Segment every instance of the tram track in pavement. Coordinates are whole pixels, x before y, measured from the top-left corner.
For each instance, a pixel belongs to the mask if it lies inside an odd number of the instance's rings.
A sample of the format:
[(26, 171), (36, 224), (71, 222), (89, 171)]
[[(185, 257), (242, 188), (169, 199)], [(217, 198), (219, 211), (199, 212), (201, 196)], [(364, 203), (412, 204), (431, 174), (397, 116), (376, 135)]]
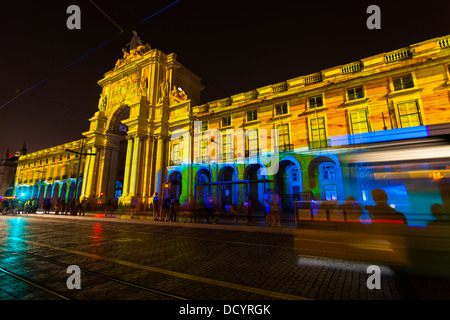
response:
[(7, 275), (8, 276), (27, 284), (35, 288), (37, 288), (61, 299), (66, 300), (74, 300), (69, 297), (55, 290), (50, 288), (43, 284), (30, 279), (30, 278), (18, 274), (2, 266), (0, 266), (0, 272)]
[[(365, 264), (365, 259), (358, 258), (354, 261), (348, 261), (337, 254), (327, 252), (323, 254), (304, 250), (305, 243), (314, 243), (324, 245), (349, 245), (345, 240), (331, 241), (317, 237), (309, 239), (300, 235), (271, 235), (261, 241), (259, 235), (255, 238), (254, 233), (232, 233), (228, 230), (219, 233), (219, 237), (211, 238), (209, 229), (199, 233), (187, 232), (173, 232), (175, 226), (171, 225), (161, 230), (157, 228), (144, 228), (132, 229), (120, 227), (111, 229), (109, 223), (102, 223), (102, 233), (110, 229), (119, 232), (119, 238), (113, 237), (113, 241), (130, 240), (128, 234), (138, 234), (151, 236), (175, 238), (185, 241), (187, 240), (220, 243), (224, 245), (232, 245), (248, 251), (248, 248), (272, 249), (295, 250), (294, 254), (300, 259), (295, 262), (309, 268), (316, 268), (320, 265), (324, 264), (338, 267), (343, 270), (350, 269), (356, 266), (359, 268)], [(6, 236), (10, 241), (16, 241), (51, 250), (91, 259), (105, 265), (118, 266), (127, 268), (133, 273), (142, 275), (146, 274), (167, 279), (172, 288), (176, 282), (177, 290), (183, 286), (182, 294), (198, 298), (199, 289), (195, 289), (198, 283), (206, 292), (211, 292), (217, 288), (224, 288), (222, 295), (230, 296), (233, 289), (235, 293), (242, 292), (247, 296), (258, 297), (268, 297), (285, 300), (299, 300), (308, 299), (306, 294), (294, 295), (284, 293), (279, 290), (264, 289), (253, 283), (250, 286), (234, 280), (228, 281), (223, 278), (219, 278), (210, 273), (206, 277), (199, 273), (181, 272), (177, 270), (156, 265), (121, 259), (117, 256), (99, 255), (95, 252), (82, 250), (70, 247), (47, 243), (40, 241), (34, 241), (27, 237)], [(161, 280), (157, 280), (157, 289), (172, 291)], [(76, 225), (81, 227), (90, 226), (92, 222), (82, 221), (77, 221)], [(298, 249), (294, 240), (303, 243)], [(67, 268), (70, 264), (64, 263), (59, 265)], [(86, 236), (85, 232), (79, 231), (80, 236)], [(144, 284), (153, 287), (152, 283)], [(186, 285), (187, 281), (193, 285)], [(237, 238), (231, 235), (240, 235)], [(353, 250), (362, 250), (349, 247)], [(21, 252), (26, 255), (30, 252)], [(123, 278), (123, 274), (117, 277)], [(136, 295), (141, 296), (142, 292)], [(125, 279), (130, 279), (127, 275)], [(17, 248), (15, 244), (13, 249)]]
[[(186, 280), (212, 287), (219, 287), (238, 291), (248, 295), (251, 294), (262, 297), (267, 297), (284, 300), (310, 300), (310, 298), (276, 291), (268, 290), (242, 284), (194, 275), (146, 265), (113, 258), (105, 257), (94, 254), (55, 246), (51, 245), (13, 237), (12, 239), (50, 249), (86, 257), (93, 258), (98, 261), (111, 262), (117, 265), (130, 267), (136, 270), (142, 270), (156, 274), (184, 281)], [(172, 299), (197, 300), (198, 298), (187, 297), (183, 296), (177, 296)], [(156, 289), (162, 296), (175, 295), (168, 292)], [(19, 253), (30, 254), (29, 252), (20, 250)], [(50, 258), (44, 257), (37, 255), (41, 258), (51, 259)], [(64, 267), (70, 264), (63, 263)], [(108, 276), (107, 277), (117, 280), (118, 279)], [(1, 244), (0, 246), (0, 252), (2, 249)], [(100, 273), (94, 272), (95, 275)], [(7, 249), (3, 249), (3, 250), (8, 251)], [(79, 268), (82, 270), (88, 270)]]
[[(141, 290), (167, 298), (170, 298), (176, 300), (194, 300), (194, 299), (152, 288), (121, 279), (117, 278), (84, 268), (79, 267), (81, 272), (99, 278), (101, 278), (114, 283)], [(66, 300), (78, 300), (72, 296), (64, 294), (57, 290), (53, 289), (39, 281), (34, 280), (27, 276), (22, 275), (12, 271), (5, 267), (0, 265), (0, 272), (27, 284), (33, 287), (37, 288), (61, 299)], [(26, 256), (66, 268), (71, 265), (54, 259), (42, 256), (38, 254), (25, 251), (18, 249), (10, 249), (0, 245), (0, 250), (4, 252), (22, 254)]]

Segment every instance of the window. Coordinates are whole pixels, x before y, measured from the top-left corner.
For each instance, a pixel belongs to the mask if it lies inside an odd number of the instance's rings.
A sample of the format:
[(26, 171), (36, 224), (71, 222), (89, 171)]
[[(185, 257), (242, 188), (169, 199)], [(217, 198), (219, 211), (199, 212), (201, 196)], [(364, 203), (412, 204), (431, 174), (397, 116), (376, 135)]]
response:
[(407, 127), (418, 126), (422, 124), (421, 122), (420, 111), (417, 104), (417, 101), (411, 101), (413, 102), (409, 102), (398, 104), (399, 120), (400, 118), (401, 127)]
[(231, 143), (232, 135), (223, 135), (223, 159), (224, 161), (228, 159), (229, 160), (231, 160), (233, 157), (231, 151)]
[(348, 95), (348, 99), (350, 100), (354, 100), (364, 98), (364, 94), (363, 87), (361, 86), (358, 87), (350, 88), (347, 90)]
[(206, 121), (202, 121), (202, 132), (205, 131), (209, 130), (208, 129), (208, 122)]
[(310, 120), (311, 134), (312, 143), (314, 147), (320, 147), (322, 146), (322, 142), (326, 141), (325, 121), (324, 117), (317, 117), (319, 118), (314, 118)]
[(359, 111), (354, 111), (350, 112), (350, 119), (352, 132), (353, 134), (369, 132), (368, 119), (366, 110), (357, 110)]
[(209, 180), (207, 175), (205, 174), (201, 174), (198, 178), (197, 183), (209, 183)]
[(170, 166), (177, 165), (181, 164), (182, 160), (182, 158), (183, 148), (182, 150), (183, 144), (181, 143), (177, 143), (172, 145), (172, 151), (170, 155), (171, 157), (169, 164)]
[(289, 135), (289, 128), (288, 124), (283, 124), (277, 126), (279, 137), (279, 143), (280, 149), (284, 149), (285, 146), (289, 146), (290, 142)]
[(292, 172), (292, 177), (294, 182), (295, 182), (299, 181), (299, 174), (298, 169), (293, 169)]
[(336, 201), (337, 199), (337, 186), (335, 185), (326, 185), (324, 188), (325, 196), (325, 200), (328, 201)]
[(201, 145), (201, 156), (204, 161), (205, 157), (209, 157), (208, 150), (209, 141), (205, 140), (202, 140)]
[(257, 120), (257, 111), (255, 110), (251, 110), (253, 111), (248, 111), (247, 114), (247, 121), (252, 121)]
[(281, 103), (283, 104), (279, 104), (275, 105), (275, 108), (276, 116), (286, 114), (288, 113), (288, 108), (287, 103)]
[(397, 91), (405, 89), (414, 87), (414, 84), (411, 75), (404, 75), (406, 76), (396, 77), (398, 78), (393, 78), (393, 83), (395, 91)]
[(258, 150), (258, 131), (256, 130), (248, 130), (247, 135), (247, 150), (249, 153), (249, 155), (252, 155), (257, 154)]
[(323, 106), (323, 100), (322, 95), (317, 95), (319, 96), (310, 97), (309, 100), (309, 107), (311, 108), (315, 108)]
[(336, 169), (335, 165), (331, 164), (327, 164), (322, 166), (322, 179), (327, 180), (335, 180), (336, 178)]
[(231, 115), (226, 116), (222, 117), (222, 127), (231, 126)]
[(127, 133), (128, 129), (128, 128), (127, 126), (123, 124), (119, 124), (119, 128), (118, 128), (120, 132), (122, 132)]

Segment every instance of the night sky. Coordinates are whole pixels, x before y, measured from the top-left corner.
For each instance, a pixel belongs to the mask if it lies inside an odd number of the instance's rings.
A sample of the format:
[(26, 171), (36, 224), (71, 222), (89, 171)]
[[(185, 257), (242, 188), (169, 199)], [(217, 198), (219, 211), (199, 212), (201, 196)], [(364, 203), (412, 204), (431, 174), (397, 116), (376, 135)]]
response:
[[(131, 40), (133, 30), (137, 31), (143, 42), (168, 54), (175, 53), (181, 63), (201, 78), (206, 88), (202, 94), (203, 103), (335, 66), (352, 62), (373, 55), (397, 49), (429, 39), (450, 34), (450, 0), (424, 1), (367, 1), (363, 0), (343, 1), (272, 1), (234, 0), (218, 1), (182, 0), (145, 21), (141, 21), (171, 4), (174, 0), (120, 1), (93, 0), (115, 23), (113, 23), (88, 0), (62, 1), (12, 1), (2, 0), (0, 16), (2, 46), (0, 52), (0, 158), (4, 157), (7, 147), (13, 154), (26, 141), (28, 153), (82, 138), (81, 133), (88, 130), (89, 120), (97, 110), (98, 98), (101, 90), (97, 83), (122, 55), (121, 49)], [(75, 4), (81, 8), (81, 30), (70, 30), (66, 28), (67, 6)], [(370, 30), (366, 27), (367, 7), (376, 3), (381, 9), (381, 30)], [(126, 31), (119, 35), (120, 30), (115, 24)], [(106, 42), (110, 41), (97, 50), (91, 51)], [(82, 60), (76, 60), (90, 52)]]

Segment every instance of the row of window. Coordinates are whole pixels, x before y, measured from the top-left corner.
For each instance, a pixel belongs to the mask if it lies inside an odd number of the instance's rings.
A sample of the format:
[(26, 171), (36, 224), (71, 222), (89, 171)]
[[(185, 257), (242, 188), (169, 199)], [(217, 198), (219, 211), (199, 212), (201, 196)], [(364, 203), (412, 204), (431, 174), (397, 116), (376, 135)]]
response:
[[(30, 170), (26, 170), (22, 171), (21, 176), (28, 176), (32, 180), (33, 176), (40, 177), (53, 176), (53, 172), (56, 172), (55, 177), (70, 175), (76, 175), (78, 167), (78, 163), (76, 162), (71, 162), (67, 164), (62, 166), (61, 165), (57, 166), (49, 166), (46, 168), (42, 168), (42, 171), (35, 171), (34, 169)], [(84, 163), (82, 163), (80, 169), (80, 173), (81, 175), (84, 169)]]
[[(419, 126), (423, 124), (421, 112), (417, 100), (397, 104), (398, 116), (401, 128)], [(369, 132), (371, 131), (369, 117), (367, 109), (362, 109), (358, 110), (349, 111), (348, 116), (349, 123), (351, 134), (356, 134)], [(311, 137), (313, 141), (317, 141), (326, 139), (325, 120), (325, 116), (320, 116), (310, 120)], [(398, 126), (393, 124), (390, 126), (394, 128)], [(394, 114), (392, 121), (396, 121)]]
[[(45, 161), (44, 159), (40, 159), (39, 161), (39, 165), (42, 165), (44, 161), (46, 163), (44, 164), (48, 164), (50, 160), (50, 158), (46, 158)], [(22, 168), (29, 167), (31, 166), (31, 162), (26, 163), (28, 164), (24, 163), (22, 164)], [(68, 160), (72, 159), (71, 158), (71, 154), (69, 153), (66, 154), (66, 159)], [(56, 160), (56, 156), (53, 156), (50, 161), (54, 163)], [(59, 156), (59, 160), (62, 161), (63, 157), (63, 153)], [(78, 154), (75, 154), (72, 158), (78, 158)], [(37, 165), (37, 161), (34, 161), (33, 166), (35, 166)]]
[[(327, 139), (326, 116), (322, 114), (308, 118), (309, 138), (310, 146), (314, 148), (322, 148), (328, 146)], [(417, 100), (397, 104), (398, 119), (402, 128), (422, 125), (422, 118)], [(371, 131), (369, 118), (368, 109), (353, 110), (348, 112), (348, 117), (349, 127), (352, 134), (366, 133)], [(279, 143), (279, 151), (291, 151), (293, 148), (290, 137), (289, 124), (277, 124)], [(245, 150), (251, 154), (257, 153), (259, 145), (258, 140), (258, 130), (248, 130), (245, 143)], [(235, 157), (235, 150), (232, 150), (232, 136), (223, 135), (223, 142), (222, 160), (231, 159)], [(202, 141), (202, 155), (206, 155), (209, 141)], [(208, 128), (208, 122), (202, 122), (202, 128), (205, 132)], [(176, 148), (181, 148), (181, 143), (173, 147)]]
[[(398, 77), (392, 79), (393, 83), (394, 90), (397, 91), (406, 89), (414, 87), (414, 83), (411, 75), (409, 74)], [(351, 101), (359, 99), (363, 99), (365, 96), (364, 90), (362, 85), (360, 86), (352, 87), (347, 89), (347, 95), (348, 101)], [(324, 103), (322, 94), (319, 95), (308, 97), (308, 108), (311, 109), (323, 107)], [(285, 101), (284, 103), (276, 104), (275, 107), (275, 116), (279, 116), (288, 113), (288, 105)], [(246, 121), (249, 122), (257, 120), (258, 118), (257, 109), (253, 110), (247, 111), (246, 117)], [(221, 127), (226, 127), (231, 126), (231, 115), (222, 116)], [(364, 116), (361, 112), (357, 115), (355, 115), (358, 119), (355, 118), (355, 122), (362, 124)], [(367, 132), (368, 128), (364, 127), (360, 130), (355, 130), (358, 132)], [(207, 131), (207, 122), (202, 129)], [(357, 127), (360, 125), (356, 125)]]

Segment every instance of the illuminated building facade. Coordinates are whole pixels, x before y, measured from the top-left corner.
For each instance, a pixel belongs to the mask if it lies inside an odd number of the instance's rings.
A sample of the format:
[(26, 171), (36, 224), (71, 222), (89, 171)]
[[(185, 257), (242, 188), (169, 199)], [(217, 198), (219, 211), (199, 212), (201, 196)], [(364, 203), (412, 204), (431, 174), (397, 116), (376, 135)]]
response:
[[(269, 188), (280, 193), (285, 210), (289, 210), (298, 196), (308, 193), (318, 200), (344, 200), (349, 194), (360, 200), (370, 200), (370, 190), (377, 186), (365, 178), (372, 172), (363, 162), (352, 166), (340, 154), (350, 145), (363, 143), (379, 136), (386, 141), (414, 134), (426, 126), (450, 122), (450, 35), (429, 40), (390, 52), (380, 54), (304, 76), (298, 77), (200, 105), (201, 79), (178, 62), (175, 54), (167, 55), (146, 45), (131, 51), (118, 60), (114, 69), (106, 73), (98, 83), (102, 88), (97, 111), (90, 120), (90, 130), (84, 133), (85, 152), (93, 155), (83, 156), (79, 197), (94, 202), (101, 196), (105, 199), (116, 199), (122, 205), (148, 209), (156, 191), (164, 197), (170, 194), (182, 202), (191, 198), (200, 199), (211, 197), (221, 209), (226, 203), (241, 204), (250, 196), (257, 207), (262, 204), (264, 191)], [(39, 159), (60, 158), (62, 168), (70, 167), (60, 148), (56, 147), (20, 157), (15, 188), (42, 188), (42, 184), (54, 186), (60, 183), (71, 186), (72, 182), (54, 174), (48, 174), (53, 180), (36, 173), (45, 170)], [(276, 170), (267, 170), (269, 163), (273, 167), (277, 153)], [(189, 133), (174, 137), (174, 133), (183, 131)], [(392, 192), (403, 192), (400, 186)], [(188, 139), (193, 148), (186, 148)], [(52, 169), (61, 175), (62, 169)], [(74, 174), (72, 169), (65, 176)], [(54, 167), (60, 168), (57, 160)]]
[[(68, 201), (80, 195), (81, 191), (81, 179), (76, 177), (83, 172), (85, 164), (85, 158), (68, 150), (81, 151), (82, 144), (82, 140), (76, 141), (23, 155), (19, 158), (15, 180), (15, 196), (27, 199), (34, 197), (42, 203), (43, 199), (50, 198), (54, 206), (58, 198), (64, 199)], [(78, 191), (76, 187), (78, 184)]]

